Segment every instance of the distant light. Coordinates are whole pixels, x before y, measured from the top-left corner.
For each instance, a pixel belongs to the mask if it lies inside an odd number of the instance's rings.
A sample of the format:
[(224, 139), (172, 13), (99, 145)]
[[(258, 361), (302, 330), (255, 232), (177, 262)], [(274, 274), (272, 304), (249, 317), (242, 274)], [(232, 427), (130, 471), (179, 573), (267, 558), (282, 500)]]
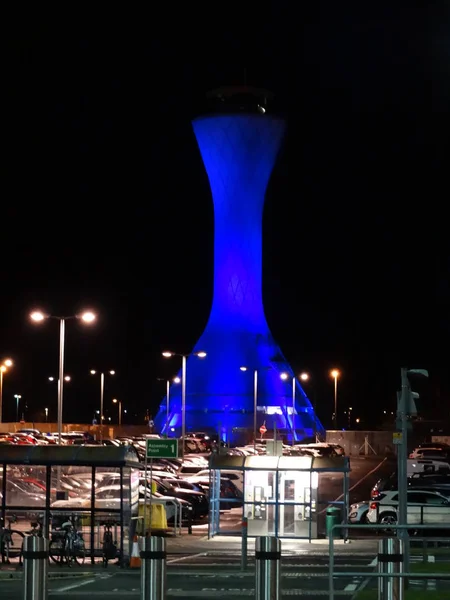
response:
[(173, 382), (177, 384), (181, 382), (181, 378), (179, 377), (174, 377)]
[(0, 367), (0, 371), (3, 372), (3, 373), (7, 371), (7, 367), (5, 365), (1, 365)]
[(332, 375), (330, 376), (336, 379), (340, 376), (340, 374), (339, 370), (335, 369), (333, 370), (332, 370), (330, 374)]
[(33, 321), (38, 322), (42, 321), (45, 319), (45, 315), (42, 312), (38, 311), (34, 311), (34, 312), (30, 314), (30, 317)]
[(91, 323), (96, 320), (96, 314), (90, 311), (87, 311), (82, 314), (80, 318), (85, 322), (87, 323)]
[(280, 377), (282, 380), (287, 380), (289, 376), (287, 373), (282, 373), (281, 372)]
[(90, 370), (90, 374), (95, 375), (96, 374), (96, 370)]
[(175, 430), (175, 428), (172, 427), (171, 430), (173, 433)]
[(65, 377), (64, 375), (64, 380), (66, 381), (70, 381), (71, 379), (71, 377), (67, 375)]
[(7, 359), (4, 361), (4, 365), (7, 367), (11, 367), (13, 365), (13, 361), (11, 359)]
[(310, 378), (308, 373), (301, 373), (300, 375), (300, 379), (303, 381), (308, 381), (309, 379)]
[(118, 400), (114, 398), (113, 400), (112, 398), (112, 401), (113, 403), (117, 403), (118, 401)]
[(49, 377), (49, 379), (48, 377), (49, 381), (54, 381), (54, 377)]
[(205, 358), (207, 355), (207, 353), (203, 351), (199, 351), (201, 352), (197, 352), (196, 355), (200, 358)]
[(240, 370), (244, 372), (247, 371), (247, 367), (246, 366), (242, 366), (241, 365)]
[(109, 373), (109, 374), (114, 375), (115, 375), (115, 371), (114, 370), (110, 370)]
[(173, 353), (168, 351), (166, 351), (162, 353), (162, 356), (168, 358), (172, 357), (173, 355)]

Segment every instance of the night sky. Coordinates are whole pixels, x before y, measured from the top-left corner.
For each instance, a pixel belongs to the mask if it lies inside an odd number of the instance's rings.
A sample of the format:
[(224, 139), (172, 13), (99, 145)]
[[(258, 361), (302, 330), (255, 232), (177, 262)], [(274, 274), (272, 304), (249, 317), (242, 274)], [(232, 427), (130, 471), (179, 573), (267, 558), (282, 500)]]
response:
[(355, 10), (332, 1), (314, 3), (314, 9), (289, 10), (253, 10), (225, 15), (178, 13), (176, 22), (158, 14), (147, 20), (136, 15), (81, 27), (66, 19), (57, 27), (41, 15), (36, 21), (11, 23), (6, 32), (3, 76), (2, 147), (0, 359), (11, 357), (16, 363), (4, 380), (4, 420), (15, 419), (14, 394), (21, 394), (28, 405), (27, 418), (41, 420), (45, 405), (56, 418), (56, 386), (46, 381), (58, 368), (58, 323), (31, 324), (26, 316), (36, 306), (54, 315), (72, 315), (87, 307), (100, 315), (95, 326), (67, 323), (66, 372), (74, 378), (65, 388), (65, 421), (90, 422), (99, 401), (99, 380), (89, 375), (89, 369), (116, 369), (117, 375), (106, 383), (105, 415), (117, 418), (110, 399), (118, 397), (134, 422), (142, 422), (147, 407), (154, 415), (165, 388), (157, 379), (175, 375), (177, 365), (160, 357), (163, 349), (190, 352), (206, 324), (212, 297), (213, 208), (208, 183), (189, 120), (201, 112), (206, 91), (222, 85), (246, 83), (274, 91), (279, 112), (288, 120), (288, 133), (269, 186), (264, 217), (264, 297), (267, 320), (280, 347), (296, 372), (309, 371), (316, 387), (320, 417), (330, 426), (333, 389), (329, 368), (340, 368), (339, 410), (351, 406), (368, 428), (380, 422), (382, 409), (394, 410), (401, 366), (428, 368), (431, 379), (414, 387), (423, 395), (418, 407), (423, 417), (448, 417), (450, 300), (448, 210), (450, 71), (449, 12), (444, 5), (404, 9), (381, 3)]

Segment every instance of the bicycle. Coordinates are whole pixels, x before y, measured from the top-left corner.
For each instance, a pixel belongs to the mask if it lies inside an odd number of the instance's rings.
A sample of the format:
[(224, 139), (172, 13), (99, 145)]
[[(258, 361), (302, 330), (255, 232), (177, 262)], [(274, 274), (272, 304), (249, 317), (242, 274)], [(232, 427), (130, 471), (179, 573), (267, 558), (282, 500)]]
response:
[(107, 568), (109, 560), (113, 560), (117, 554), (117, 546), (113, 540), (113, 535), (111, 531), (111, 524), (103, 523), (104, 529), (103, 541), (102, 548), (102, 560), (104, 568)]
[(0, 548), (1, 560), (3, 564), (10, 564), (10, 558), (15, 558), (19, 557), (19, 565), (22, 565), (22, 554), (23, 540), (25, 536), (23, 532), (11, 529), (11, 524), (17, 522), (17, 517), (13, 514), (8, 520), (8, 526), (4, 528), (4, 520), (0, 518)]
[(49, 556), (52, 561), (61, 566), (66, 563), (68, 567), (72, 566), (73, 561), (80, 565), (84, 564), (85, 558), (85, 547), (82, 535), (76, 528), (73, 519), (70, 518), (61, 525), (61, 529), (52, 532), (52, 539), (49, 545)]
[(39, 520), (31, 522), (31, 526), (33, 528), (25, 533), (29, 536), (39, 537), (43, 537), (43, 525), (41, 520)]

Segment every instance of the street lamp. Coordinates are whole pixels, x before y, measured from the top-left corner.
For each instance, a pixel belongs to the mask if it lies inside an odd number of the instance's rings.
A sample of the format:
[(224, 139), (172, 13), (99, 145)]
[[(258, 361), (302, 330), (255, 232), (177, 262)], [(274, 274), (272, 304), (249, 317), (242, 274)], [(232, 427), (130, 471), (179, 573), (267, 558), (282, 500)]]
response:
[[(105, 381), (105, 373), (100, 371), (100, 442), (103, 438), (103, 417), (104, 419), (103, 412), (104, 391)], [(90, 370), (90, 375), (97, 375), (97, 370)], [(111, 375), (115, 375), (115, 371), (113, 370), (106, 372)]]
[(19, 422), (19, 402), (21, 398), (21, 395), (15, 394), (14, 397), (16, 400), (16, 422)]
[[(168, 435), (169, 428), (170, 410), (170, 381), (169, 379), (157, 378), (158, 381), (165, 381), (166, 383), (166, 424), (165, 429), (167, 437)], [(181, 382), (181, 378), (177, 376), (172, 379), (173, 383), (178, 384)]]
[(7, 359), (2, 362), (4, 363), (0, 365), (0, 423), (2, 423), (2, 414), (3, 392), (3, 377), (4, 373), (8, 370), (9, 367), (13, 366), (13, 362), (11, 359)]
[(50, 410), (46, 407), (45, 409), (44, 407), (45, 415), (46, 422), (48, 422), (48, 410)]
[(118, 404), (118, 425), (121, 426), (122, 422), (122, 403), (121, 401), (114, 398), (112, 401), (114, 404)]
[[(292, 446), (296, 440), (295, 425), (295, 413), (296, 391), (296, 379), (294, 375), (292, 378), (292, 435), (293, 433)], [(282, 373), (281, 372), (280, 377), (283, 381), (285, 381), (289, 378), (289, 374), (287, 373)]]
[(330, 374), (331, 376), (334, 380), (334, 429), (337, 430), (337, 422), (338, 424), (337, 417), (337, 381), (340, 375), (340, 374), (339, 370), (335, 369), (333, 369)]
[(88, 324), (92, 323), (96, 319), (96, 315), (90, 311), (86, 311), (78, 315), (68, 316), (60, 316), (48, 315), (40, 311), (35, 311), (30, 314), (30, 319), (37, 323), (39, 323), (47, 319), (57, 319), (60, 323), (59, 358), (58, 400), (58, 444), (62, 443), (61, 435), (62, 431), (63, 401), (64, 364), (65, 336), (65, 321), (73, 319), (79, 319)]
[(161, 354), (166, 358), (170, 358), (176, 356), (180, 356), (182, 359), (182, 371), (181, 382), (182, 386), (181, 395), (182, 407), (181, 405), (182, 427), (181, 435), (182, 441), (182, 458), (184, 461), (185, 450), (184, 446), (185, 446), (186, 411), (186, 382), (187, 360), (188, 356), (195, 356), (199, 358), (204, 358), (208, 355), (203, 351), (196, 352), (189, 355), (176, 353), (168, 351), (165, 351)]
[[(253, 417), (253, 428), (254, 450), (256, 455), (256, 443), (257, 421), (257, 411), (258, 389), (258, 371), (259, 370), (255, 369), (253, 375), (254, 375), (254, 379), (253, 394), (254, 398)], [(246, 372), (249, 369), (245, 366), (241, 366), (240, 369), (242, 372)]]

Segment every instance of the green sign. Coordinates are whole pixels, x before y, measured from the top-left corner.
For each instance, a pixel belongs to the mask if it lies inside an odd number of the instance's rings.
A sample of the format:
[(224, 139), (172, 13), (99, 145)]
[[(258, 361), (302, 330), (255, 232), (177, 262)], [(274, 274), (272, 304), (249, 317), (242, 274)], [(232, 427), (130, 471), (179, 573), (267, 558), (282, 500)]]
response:
[(146, 454), (147, 458), (178, 458), (178, 439), (163, 439), (151, 438), (146, 440)]

